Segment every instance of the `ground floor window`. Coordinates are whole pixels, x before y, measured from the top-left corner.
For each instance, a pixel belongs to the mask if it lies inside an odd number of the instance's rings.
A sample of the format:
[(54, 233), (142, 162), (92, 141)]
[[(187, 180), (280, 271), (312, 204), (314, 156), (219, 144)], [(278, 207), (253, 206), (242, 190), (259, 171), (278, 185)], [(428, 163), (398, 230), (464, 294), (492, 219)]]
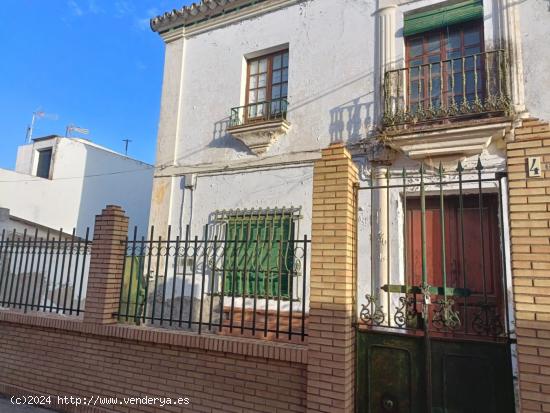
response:
[(275, 210), (258, 210), (227, 214), (225, 218), (225, 242), (223, 270), (225, 275), (222, 282), (224, 294), (248, 297), (264, 297), (289, 299), (290, 293), (290, 288), (294, 274), (294, 243), (299, 212), (295, 210), (273, 209)]

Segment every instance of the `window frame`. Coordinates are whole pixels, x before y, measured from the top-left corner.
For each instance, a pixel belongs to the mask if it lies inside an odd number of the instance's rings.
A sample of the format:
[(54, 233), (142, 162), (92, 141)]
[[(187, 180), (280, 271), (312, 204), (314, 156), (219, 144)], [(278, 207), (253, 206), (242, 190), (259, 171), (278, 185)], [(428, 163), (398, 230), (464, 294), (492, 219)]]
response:
[[(481, 18), (471, 21), (459, 23), (420, 33), (404, 37), (405, 51), (405, 67), (408, 68), (426, 65), (430, 63), (430, 57), (439, 54), (439, 61), (432, 62), (432, 64), (447, 62), (451, 60), (463, 57), (471, 56), (471, 54), (465, 54), (466, 49), (473, 47), (479, 47), (480, 51), (474, 54), (480, 54), (485, 53), (484, 22)], [(409, 70), (407, 74), (407, 92), (408, 106), (417, 105), (426, 108), (426, 102), (430, 102), (430, 98), (434, 101), (438, 99), (448, 105), (448, 101), (453, 94), (462, 100), (464, 96), (467, 96), (466, 90), (462, 90), (461, 93), (454, 93), (448, 83), (452, 72), (448, 69), (448, 65), (453, 63), (445, 63), (441, 73), (443, 77), (441, 80), (443, 88), (441, 96), (439, 93), (434, 96), (430, 97), (428, 88), (429, 80), (429, 73), (427, 73), (427, 66), (422, 68), (414, 78), (412, 78)], [(479, 43), (465, 46), (465, 32), (473, 28), (478, 30), (479, 36)], [(460, 32), (460, 48), (448, 48), (449, 32)], [(429, 53), (429, 38), (438, 33), (439, 35), (439, 53)], [(419, 95), (416, 99), (412, 99), (411, 86), (413, 81), (419, 81), (422, 85), (422, 95)], [(411, 57), (412, 42), (422, 38), (422, 54)], [(481, 73), (481, 79), (485, 76), (483, 59), (479, 59), (479, 64), (476, 69)], [(480, 83), (481, 87), (477, 94), (482, 98), (485, 94), (485, 83), (483, 79)], [(452, 53), (457, 51), (461, 51), (458, 57), (448, 58), (448, 53)], [(411, 60), (423, 60), (420, 65), (411, 66)], [(473, 69), (466, 69), (464, 73), (474, 72)], [(462, 73), (461, 69), (458, 73)]]
[[(289, 48), (286, 48), (252, 58), (246, 59), (246, 71), (245, 106), (244, 117), (246, 121), (251, 121), (269, 119), (271, 116), (271, 105), (274, 100), (280, 100), (281, 101), (288, 98), (288, 75), (290, 58), (289, 53)], [(262, 60), (267, 58), (266, 83), (265, 100), (252, 103), (250, 101), (250, 91), (260, 89), (259, 87), (250, 89), (251, 71), (251, 64)], [(281, 82), (276, 84), (279, 85), (287, 84), (287, 92), (284, 96), (282, 94), (277, 99), (273, 99), (272, 94), (273, 86), (273, 60), (277, 55), (281, 55)], [(248, 109), (250, 105), (256, 105), (263, 104), (269, 103), (269, 112), (254, 116), (250, 116)], [(287, 80), (282, 82), (282, 72), (285, 68), (287, 71)], [(287, 64), (285, 67), (283, 57), (286, 53), (288, 55)], [(282, 104), (277, 113), (281, 113), (286, 112), (286, 109), (282, 110)]]
[[(34, 175), (37, 177), (44, 179), (51, 179), (51, 173), (53, 157), (53, 147), (44, 147), (46, 148), (36, 149), (37, 155), (36, 167)], [(45, 176), (39, 175), (41, 156), (42, 154), (48, 152), (49, 152), (49, 161), (48, 165), (47, 176)]]

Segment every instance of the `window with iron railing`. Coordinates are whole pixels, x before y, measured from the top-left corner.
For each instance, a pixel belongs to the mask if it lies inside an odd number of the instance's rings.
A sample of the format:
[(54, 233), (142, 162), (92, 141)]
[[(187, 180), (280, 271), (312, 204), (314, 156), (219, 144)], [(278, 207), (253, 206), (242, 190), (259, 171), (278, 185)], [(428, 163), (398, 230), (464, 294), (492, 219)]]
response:
[(252, 123), (286, 118), (287, 107), (288, 85), (289, 53), (287, 49), (256, 58), (247, 60), (247, 76), (245, 105), (243, 106), (232, 108), (231, 113), (230, 126), (238, 126)]
[(506, 57), (504, 50), (484, 51), (483, 22), (480, 18), (468, 22), (456, 24), (406, 36), (406, 67), (386, 72), (384, 82), (385, 105), (383, 122), (386, 127), (412, 123), (416, 123), (494, 114), (505, 114), (509, 111), (510, 103), (508, 96), (506, 72)]
[(466, 103), (471, 104), (475, 102), (476, 97), (483, 99), (484, 90), (483, 85), (483, 67), (484, 59), (480, 58), (483, 46), (483, 29), (481, 20), (465, 25), (460, 25), (450, 28), (423, 33), (406, 39), (407, 67), (411, 69), (408, 73), (408, 95), (410, 111), (415, 113), (422, 109), (433, 107), (437, 109), (455, 104), (460, 106)]

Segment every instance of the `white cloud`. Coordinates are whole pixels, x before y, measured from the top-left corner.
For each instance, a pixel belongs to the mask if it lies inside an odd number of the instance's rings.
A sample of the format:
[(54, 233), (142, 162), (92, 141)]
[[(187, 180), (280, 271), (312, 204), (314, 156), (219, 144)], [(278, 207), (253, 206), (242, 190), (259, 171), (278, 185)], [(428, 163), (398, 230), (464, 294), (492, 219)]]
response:
[(88, 0), (88, 9), (91, 14), (100, 14), (104, 12), (104, 11), (96, 2), (96, 0)]
[(135, 10), (134, 5), (130, 2), (126, 0), (116, 0), (114, 3), (115, 10), (118, 17), (121, 17), (126, 15), (133, 14)]
[(71, 11), (73, 15), (77, 16), (79, 17), (84, 15), (84, 11), (82, 9), (75, 0), (68, 0), (67, 3), (67, 5)]
[(76, 0), (67, 0), (67, 5), (71, 12), (73, 16), (80, 17), (89, 14), (96, 15), (104, 12), (104, 10), (97, 4), (96, 0), (87, 0), (87, 5), (78, 4)]

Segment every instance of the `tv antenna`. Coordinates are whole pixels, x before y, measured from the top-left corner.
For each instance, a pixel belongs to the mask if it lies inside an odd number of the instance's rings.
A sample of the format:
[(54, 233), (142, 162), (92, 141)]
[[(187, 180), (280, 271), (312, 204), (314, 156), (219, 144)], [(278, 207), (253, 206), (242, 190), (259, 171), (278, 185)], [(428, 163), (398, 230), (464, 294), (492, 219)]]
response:
[(55, 114), (48, 114), (43, 111), (39, 109), (37, 109), (37, 110), (33, 112), (31, 122), (30, 124), (27, 128), (27, 132), (26, 143), (30, 143), (32, 140), (32, 136), (36, 120), (41, 119), (46, 119), (57, 120), (59, 115)]
[(132, 142), (132, 140), (127, 138), (122, 140), (124, 143), (125, 141), (125, 156), (127, 156), (128, 152), (128, 147), (130, 142)]

